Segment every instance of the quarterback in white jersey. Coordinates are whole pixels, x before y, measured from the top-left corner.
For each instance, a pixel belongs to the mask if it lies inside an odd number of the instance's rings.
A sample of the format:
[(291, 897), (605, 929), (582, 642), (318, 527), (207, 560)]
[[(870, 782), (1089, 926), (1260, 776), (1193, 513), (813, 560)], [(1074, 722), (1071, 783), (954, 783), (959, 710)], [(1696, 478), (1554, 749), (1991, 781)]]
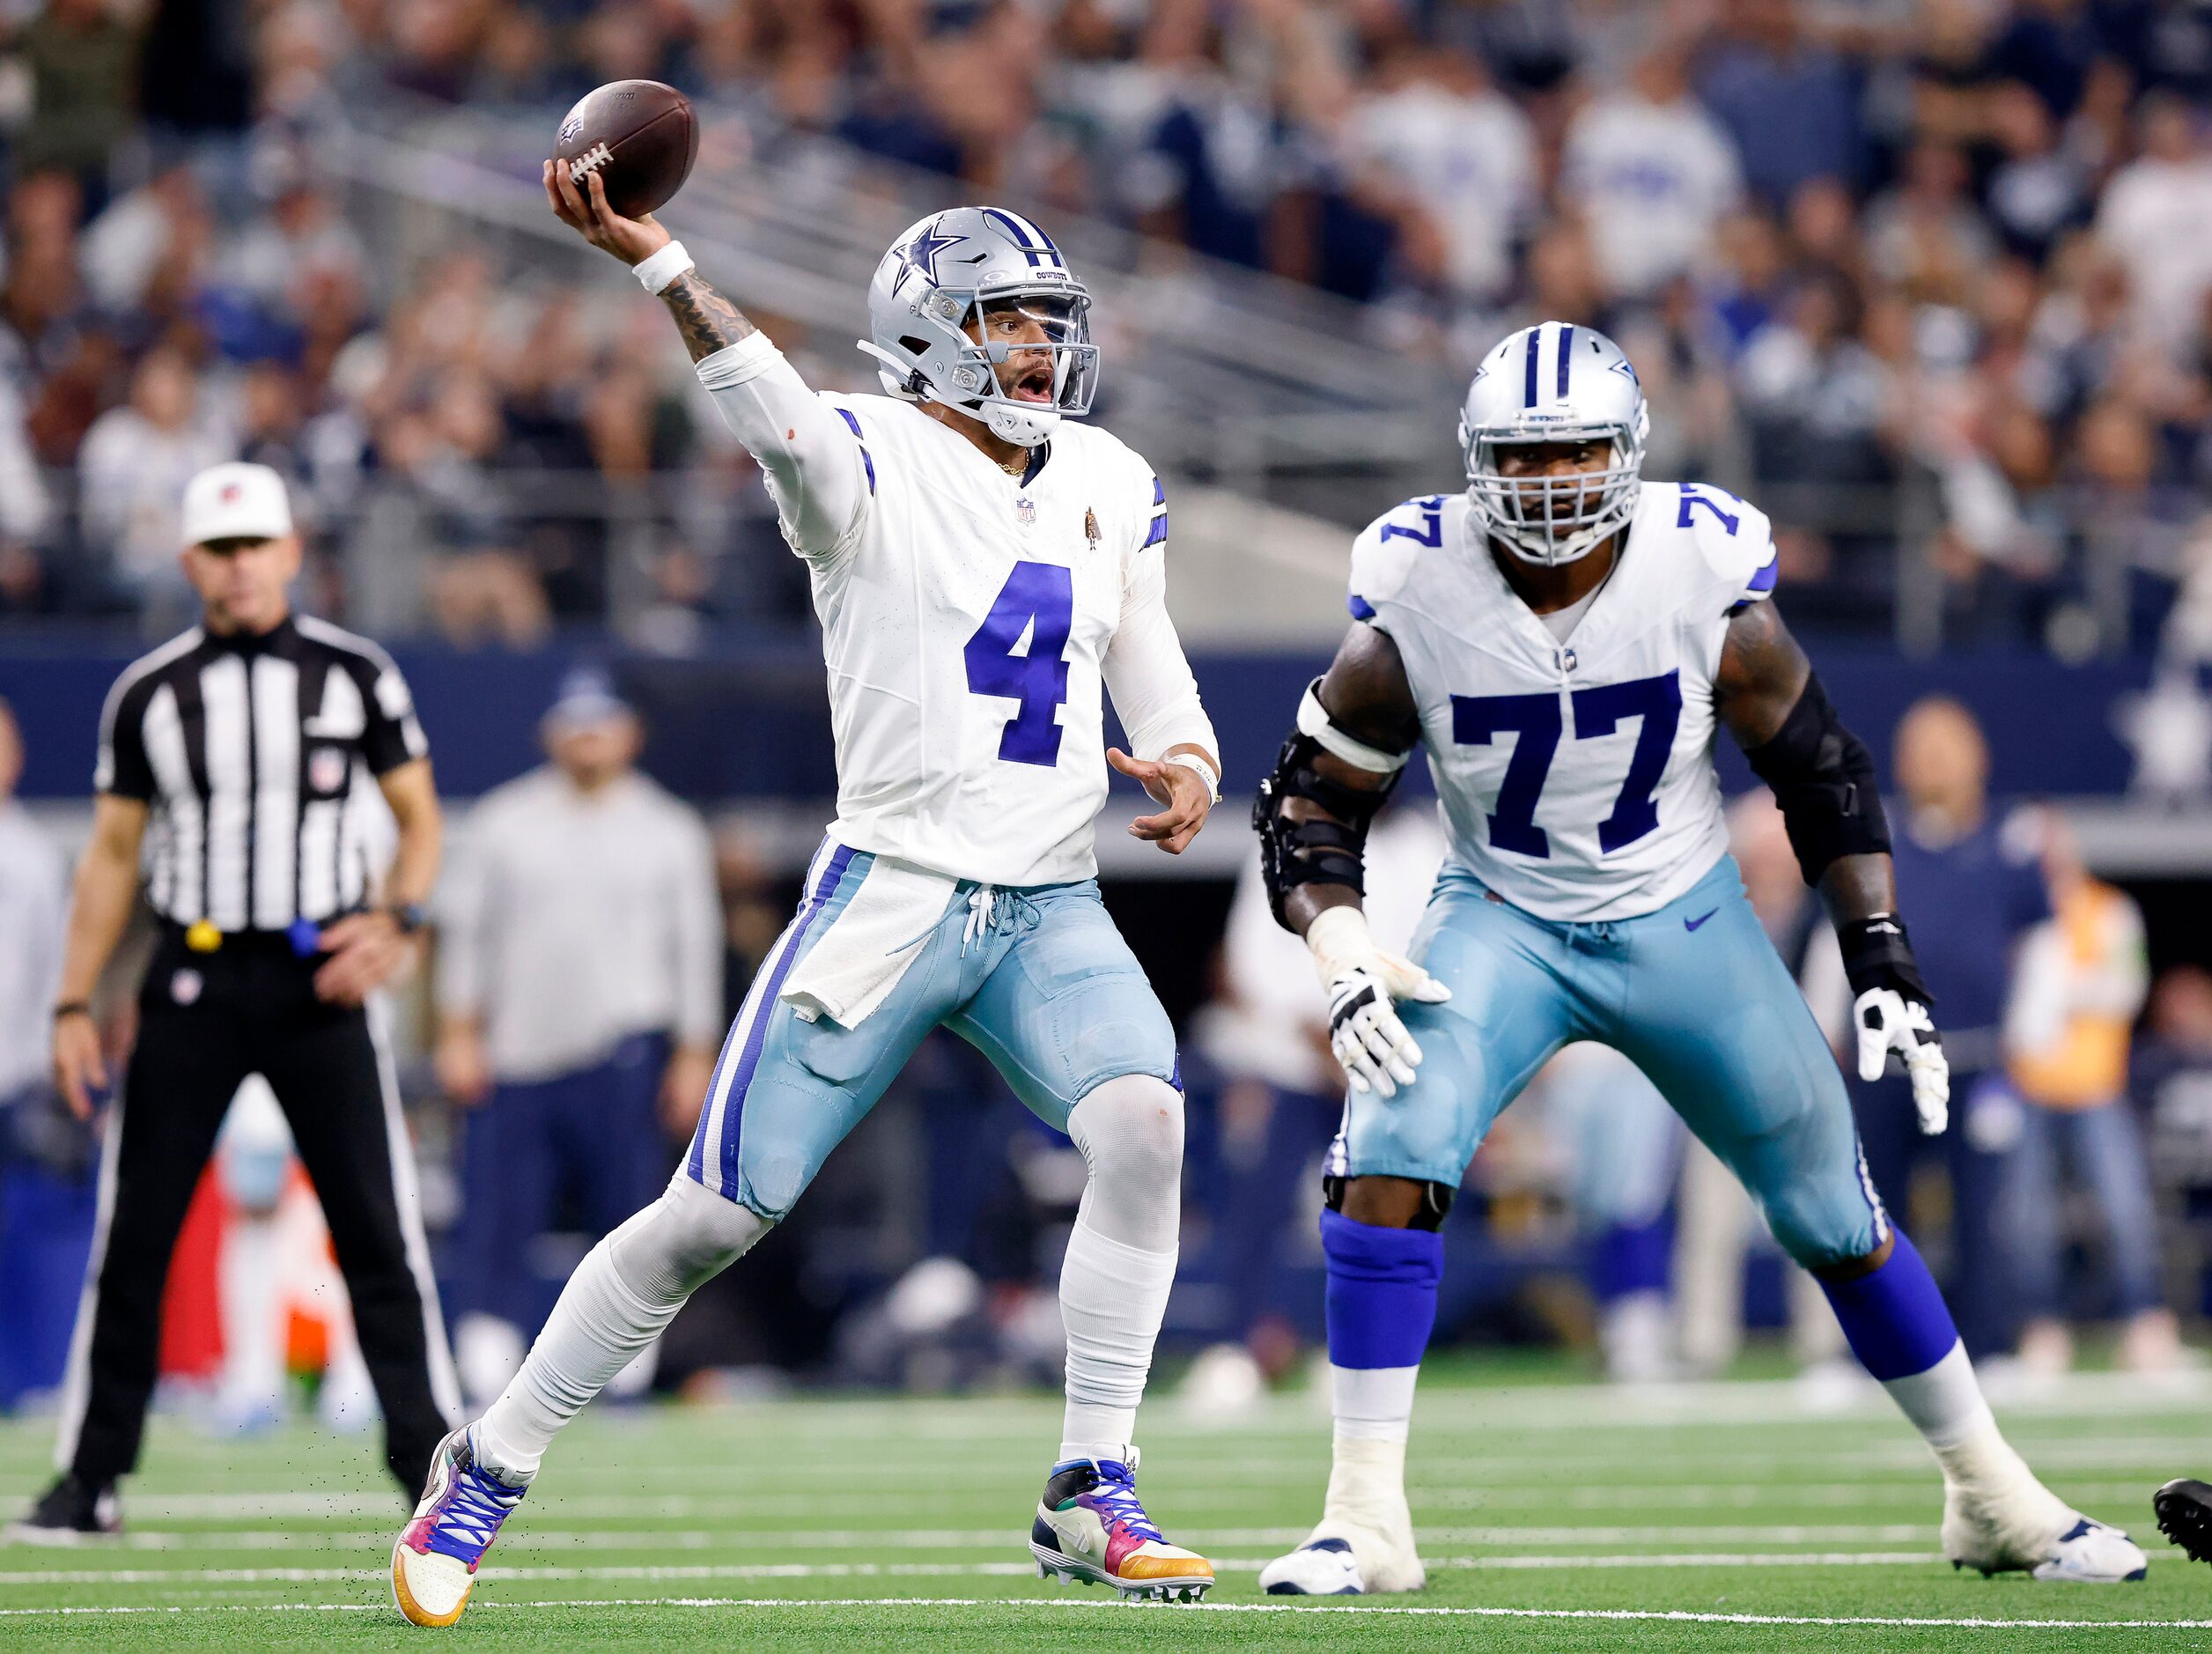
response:
[[(1561, 1045), (1596, 1040), (1626, 1054), (1758, 1200), (1778, 1241), (1820, 1281), (1856, 1355), (1921, 1430), (1943, 1471), (1943, 1547), (1959, 1565), (2095, 1582), (2141, 1577), (2142, 1551), (2046, 1491), (1995, 1429), (1940, 1292), (1863, 1175), (1850, 1105), (1825, 1038), (1752, 912), (1730, 857), (1711, 749), (1723, 723), (1777, 797), (1805, 875), (1827, 898), (1854, 993), (1860, 1073), (1872, 1079), (1892, 1052), (1904, 1060), (1926, 1130), (1947, 1129), (1948, 1072), (1895, 900), (1886, 827), (1869, 753), (1840, 722), (1773, 606), (1778, 559), (1766, 516), (1717, 488), (1642, 480), (1647, 412), (1634, 368), (1611, 341), (1588, 329), (1551, 321), (1511, 336), (1482, 361), (1461, 415), (1467, 491), (1408, 501), (1360, 535), (1351, 561), (1351, 629), (1329, 671), (1309, 689), (1255, 815), (1277, 918), (1306, 938), (1330, 998), (1332, 1045), (1351, 1081), (1344, 1124), (1327, 1160), (1322, 1223), (1336, 1436), (1326, 1509), (1308, 1542), (1262, 1572), (1268, 1591), (1291, 1594), (1410, 1590), (1423, 1583), (1402, 1481), (1415, 1377), (1434, 1319), (1443, 1217), (1487, 1126)], [(1366, 827), (1417, 745), (1427, 748), (1451, 845), (1408, 960), (1382, 951), (1360, 910)]]
[[(1111, 765), (1140, 780), (1161, 806), (1132, 831), (1179, 853), (1218, 798), (1216, 742), (1165, 605), (1166, 498), (1151, 468), (1110, 434), (1068, 420), (1088, 410), (1097, 375), (1085, 291), (1049, 236), (998, 207), (954, 208), (916, 223), (889, 248), (870, 284), (868, 352), (880, 363), (883, 396), (817, 396), (654, 221), (615, 216), (598, 175), (547, 164), (547, 196), (562, 220), (623, 261), (668, 307), (723, 417), (761, 464), (787, 542), (807, 564), (824, 643), (839, 779), (837, 816), (808, 871), (800, 912), (764, 960), (723, 1047), (686, 1162), (663, 1196), (600, 1244), (578, 1269), (520, 1373), (483, 1417), (448, 1436), (391, 1562), (395, 1600), (416, 1624), (451, 1625), (464, 1609), (478, 1564), (559, 1428), (663, 1329), (686, 1298), (778, 1221), (932, 1029), (947, 1026), (984, 1051), (1027, 1105), (1078, 1144), (1089, 1173), (1060, 1277), (1068, 1391), (1062, 1437), (1027, 1537), (1039, 1574), (1110, 1585), (1127, 1598), (1198, 1599), (1214, 1581), (1206, 1559), (1165, 1540), (1137, 1495), (1134, 1423), (1176, 1264), (1183, 1111), (1173, 1028), (1099, 898), (1092, 838)], [(1135, 756), (1104, 748), (1102, 694), (1110, 691)]]

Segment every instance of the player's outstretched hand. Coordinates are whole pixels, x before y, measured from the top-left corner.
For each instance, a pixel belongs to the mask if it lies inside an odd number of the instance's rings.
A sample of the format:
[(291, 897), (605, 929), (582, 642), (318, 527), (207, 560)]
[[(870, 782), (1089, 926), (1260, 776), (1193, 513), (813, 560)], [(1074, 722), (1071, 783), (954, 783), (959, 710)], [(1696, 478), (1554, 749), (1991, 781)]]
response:
[(579, 186), (564, 161), (549, 160), (543, 164), (543, 183), (554, 213), (591, 243), (633, 267), (673, 239), (669, 232), (648, 213), (632, 220), (617, 215), (608, 203), (603, 181), (596, 171), (586, 174), (585, 183)]
[(1157, 843), (1170, 854), (1179, 854), (1197, 837), (1212, 807), (1212, 791), (1191, 767), (1181, 764), (1134, 758), (1118, 749), (1110, 749), (1106, 755), (1110, 766), (1139, 781), (1154, 801), (1166, 807), (1159, 813), (1137, 818), (1130, 823), (1130, 832), (1138, 838)]
[(1854, 1017), (1857, 1033), (1857, 1067), (1862, 1081), (1873, 1082), (1882, 1075), (1889, 1052), (1897, 1052), (1910, 1080), (1921, 1128), (1925, 1134), (1939, 1135), (1947, 1128), (1950, 1085), (1948, 1064), (1928, 1003), (1891, 987), (1875, 987), (1861, 993), (1854, 1002)]
[(1381, 949), (1373, 941), (1363, 913), (1355, 906), (1338, 905), (1326, 908), (1307, 929), (1306, 939), (1327, 994), (1331, 1048), (1356, 1092), (1375, 1091), (1388, 1099), (1413, 1081), (1423, 1053), (1394, 1008), (1400, 1000), (1437, 1004), (1449, 999), (1450, 990), (1417, 964)]

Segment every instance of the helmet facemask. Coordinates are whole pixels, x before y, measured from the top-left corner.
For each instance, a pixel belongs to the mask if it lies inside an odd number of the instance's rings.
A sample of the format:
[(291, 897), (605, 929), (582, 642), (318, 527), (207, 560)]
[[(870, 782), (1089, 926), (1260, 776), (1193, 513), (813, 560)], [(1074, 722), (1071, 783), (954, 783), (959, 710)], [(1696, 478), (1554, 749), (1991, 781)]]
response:
[[(935, 401), (982, 421), (999, 438), (1027, 448), (1039, 446), (1053, 432), (1062, 414), (1081, 417), (1091, 408), (1098, 378), (1098, 351), (1089, 332), (1090, 296), (1080, 284), (1071, 280), (1046, 285), (1002, 287), (979, 292), (940, 288), (920, 306), (926, 324), (952, 347), (953, 366), (935, 377), (913, 370), (888, 352), (864, 340), (861, 348), (906, 374), (898, 388), (910, 396)], [(1039, 355), (1049, 357), (1048, 382), (1036, 383)], [(925, 340), (901, 341), (917, 358), (925, 355)], [(1021, 324), (1016, 336), (1007, 336), (1003, 326), (1010, 314)]]
[[(1463, 422), (1458, 434), (1465, 460), (1470, 502), (1487, 533), (1524, 561), (1552, 567), (1580, 559), (1627, 524), (1639, 498), (1646, 422), (1633, 425), (1624, 423), (1472, 431)], [(1553, 475), (1507, 476), (1498, 465), (1503, 449), (1539, 445), (1593, 442), (1607, 442), (1605, 462), (1600, 468)]]

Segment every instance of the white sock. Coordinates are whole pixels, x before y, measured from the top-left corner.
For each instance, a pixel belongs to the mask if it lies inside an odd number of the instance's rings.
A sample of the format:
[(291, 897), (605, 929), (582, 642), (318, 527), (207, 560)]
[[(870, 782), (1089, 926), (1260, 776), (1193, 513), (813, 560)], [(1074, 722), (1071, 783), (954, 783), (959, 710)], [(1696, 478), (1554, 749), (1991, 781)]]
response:
[(1110, 1080), (1085, 1096), (1069, 1118), (1069, 1134), (1085, 1157), (1089, 1177), (1063, 1263), (1059, 1295), (1066, 1340), (1066, 1402), (1059, 1458), (1127, 1458), (1154, 1350), (1173, 1283), (1177, 1259), (1183, 1131), (1183, 1099), (1174, 1089), (1155, 1077), (1132, 1075)]
[(1394, 1440), (1346, 1435), (1340, 1422), (1333, 1444), (1332, 1462), (1322, 1521), (1316, 1532), (1323, 1536), (1347, 1524), (1386, 1538), (1411, 1538), (1410, 1513), (1405, 1491), (1405, 1441), (1403, 1437)]
[(1108, 1458), (1125, 1460), (1178, 1260), (1176, 1252), (1148, 1252), (1108, 1238), (1080, 1216), (1072, 1231), (1061, 1274), (1059, 1296), (1066, 1338), (1065, 1377), (1066, 1401), (1059, 1460)]
[(504, 1480), (525, 1484), (535, 1475), (555, 1434), (659, 1336), (694, 1289), (750, 1247), (769, 1227), (766, 1220), (679, 1174), (663, 1196), (597, 1244), (571, 1277), (520, 1370), (474, 1428), (479, 1460)]
[(1346, 1369), (1331, 1364), (1329, 1368), (1336, 1441), (1360, 1440), (1405, 1444), (1408, 1438), (1419, 1367), (1374, 1369)]
[(2003, 1437), (1980, 1389), (1963, 1343), (1955, 1343), (1949, 1353), (1933, 1367), (1919, 1374), (1884, 1382), (1884, 1387), (1928, 1444), (1950, 1483), (1977, 1490), (1997, 1490), (2024, 1485), (2041, 1489), (2039, 1483), (2020, 1456)]

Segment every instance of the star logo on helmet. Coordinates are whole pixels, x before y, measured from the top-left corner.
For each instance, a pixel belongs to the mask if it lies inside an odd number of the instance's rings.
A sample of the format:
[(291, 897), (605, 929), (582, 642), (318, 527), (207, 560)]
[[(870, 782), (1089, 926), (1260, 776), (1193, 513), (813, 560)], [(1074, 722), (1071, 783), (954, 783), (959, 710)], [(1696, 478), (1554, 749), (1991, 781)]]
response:
[(957, 244), (961, 237), (938, 235), (935, 225), (925, 228), (905, 249), (905, 256), (909, 264), (919, 270), (933, 283), (937, 279), (934, 265), (935, 257), (944, 250)]

